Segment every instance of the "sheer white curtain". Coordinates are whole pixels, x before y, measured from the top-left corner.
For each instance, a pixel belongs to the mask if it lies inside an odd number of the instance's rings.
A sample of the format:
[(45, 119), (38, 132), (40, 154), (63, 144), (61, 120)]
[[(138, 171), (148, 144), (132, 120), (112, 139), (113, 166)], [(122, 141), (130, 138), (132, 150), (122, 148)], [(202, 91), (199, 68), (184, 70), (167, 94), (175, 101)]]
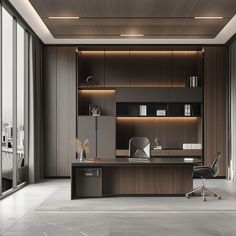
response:
[(29, 117), (28, 115), (29, 119), (29, 183), (35, 183), (34, 160), (34, 116), (34, 66), (33, 59), (34, 57), (33, 52), (34, 54), (33, 45), (33, 38), (34, 37), (30, 36), (29, 45)]

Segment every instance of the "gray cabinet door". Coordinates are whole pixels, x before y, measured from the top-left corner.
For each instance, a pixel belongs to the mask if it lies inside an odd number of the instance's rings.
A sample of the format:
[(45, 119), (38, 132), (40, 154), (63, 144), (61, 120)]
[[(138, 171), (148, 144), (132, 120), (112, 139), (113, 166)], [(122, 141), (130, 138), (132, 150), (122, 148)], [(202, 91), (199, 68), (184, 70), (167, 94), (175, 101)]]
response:
[(96, 117), (88, 116), (80, 116), (78, 117), (77, 130), (77, 135), (78, 139), (82, 142), (84, 142), (85, 139), (89, 139), (90, 149), (90, 153), (86, 156), (91, 157), (96, 157)]
[(115, 132), (116, 126), (115, 121), (115, 117), (109, 116), (99, 116), (101, 117), (97, 117), (97, 156), (101, 158), (108, 159), (114, 159), (115, 157), (115, 153), (116, 145), (115, 136), (116, 138)]

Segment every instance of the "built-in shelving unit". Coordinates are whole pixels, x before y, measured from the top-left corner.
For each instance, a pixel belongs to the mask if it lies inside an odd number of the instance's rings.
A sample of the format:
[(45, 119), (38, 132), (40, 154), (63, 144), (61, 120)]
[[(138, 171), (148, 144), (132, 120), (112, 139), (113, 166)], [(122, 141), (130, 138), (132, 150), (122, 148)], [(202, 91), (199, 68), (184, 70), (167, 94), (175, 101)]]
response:
[[(201, 47), (153, 47), (152, 49), (144, 47), (118, 47), (114, 48), (110, 47), (105, 48), (101, 47), (82, 47), (77, 54), (78, 68), (78, 84), (77, 109), (78, 120), (83, 116), (83, 123), (77, 124), (79, 134), (80, 126), (86, 125), (86, 120), (97, 119), (95, 123), (95, 128), (102, 129), (96, 125), (102, 117), (107, 117), (111, 120), (115, 120), (115, 130), (110, 127), (104, 123), (103, 130), (110, 133), (110, 139), (114, 139), (115, 146), (110, 148), (109, 144), (104, 142), (104, 148), (114, 149), (114, 154), (111, 158), (117, 157), (128, 156), (128, 143), (130, 138), (134, 136), (145, 136), (150, 139), (152, 149), (155, 145), (154, 140), (158, 139), (162, 149), (151, 151), (152, 156), (186, 156), (203, 157), (202, 149), (183, 150), (183, 143), (189, 143), (200, 144), (203, 146), (203, 74), (203, 52)], [(101, 112), (100, 117), (94, 118), (90, 117), (90, 110), (91, 106), (99, 107)], [(190, 87), (190, 76), (195, 76), (198, 80), (197, 86)], [(140, 112), (140, 106), (145, 106), (145, 113)], [(189, 113), (186, 113), (186, 105), (189, 105)], [(96, 134), (96, 140), (103, 138)], [(97, 149), (97, 144), (93, 147)]]

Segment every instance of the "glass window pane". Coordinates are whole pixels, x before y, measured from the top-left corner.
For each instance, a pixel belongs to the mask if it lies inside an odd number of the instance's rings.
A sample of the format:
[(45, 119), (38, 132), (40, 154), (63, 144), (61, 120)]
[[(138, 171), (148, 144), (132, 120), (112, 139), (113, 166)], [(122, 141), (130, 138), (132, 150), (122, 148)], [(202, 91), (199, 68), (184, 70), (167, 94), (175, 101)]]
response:
[(24, 144), (24, 30), (18, 23), (17, 26), (17, 184), (19, 184), (23, 182), (25, 182), (25, 175)]
[(2, 180), (3, 192), (11, 188), (12, 188), (13, 178), (12, 180), (13, 174), (13, 168), (12, 170), (13, 162), (13, 152), (12, 148), (13, 142), (13, 85), (13, 18), (3, 7), (2, 12)]

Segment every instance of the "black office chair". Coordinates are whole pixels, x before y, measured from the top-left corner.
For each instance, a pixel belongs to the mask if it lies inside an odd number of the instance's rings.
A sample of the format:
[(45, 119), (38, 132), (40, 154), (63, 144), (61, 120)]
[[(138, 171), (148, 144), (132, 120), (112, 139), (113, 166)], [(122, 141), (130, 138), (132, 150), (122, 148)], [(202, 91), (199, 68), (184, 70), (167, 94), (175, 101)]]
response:
[(206, 194), (207, 192), (211, 194), (219, 199), (221, 199), (221, 196), (215, 192), (206, 187), (204, 182), (205, 180), (205, 178), (214, 178), (217, 176), (218, 176), (220, 168), (219, 163), (222, 153), (219, 152), (216, 156), (210, 167), (206, 166), (200, 166), (194, 167), (193, 174), (193, 178), (201, 178), (202, 180), (202, 185), (198, 187), (193, 189), (194, 190), (186, 194), (186, 197), (189, 198), (199, 191), (200, 190), (201, 195), (203, 199), (203, 201), (206, 201)]
[(150, 158), (150, 142), (148, 138), (144, 137), (134, 137), (129, 140), (129, 157), (132, 158)]

